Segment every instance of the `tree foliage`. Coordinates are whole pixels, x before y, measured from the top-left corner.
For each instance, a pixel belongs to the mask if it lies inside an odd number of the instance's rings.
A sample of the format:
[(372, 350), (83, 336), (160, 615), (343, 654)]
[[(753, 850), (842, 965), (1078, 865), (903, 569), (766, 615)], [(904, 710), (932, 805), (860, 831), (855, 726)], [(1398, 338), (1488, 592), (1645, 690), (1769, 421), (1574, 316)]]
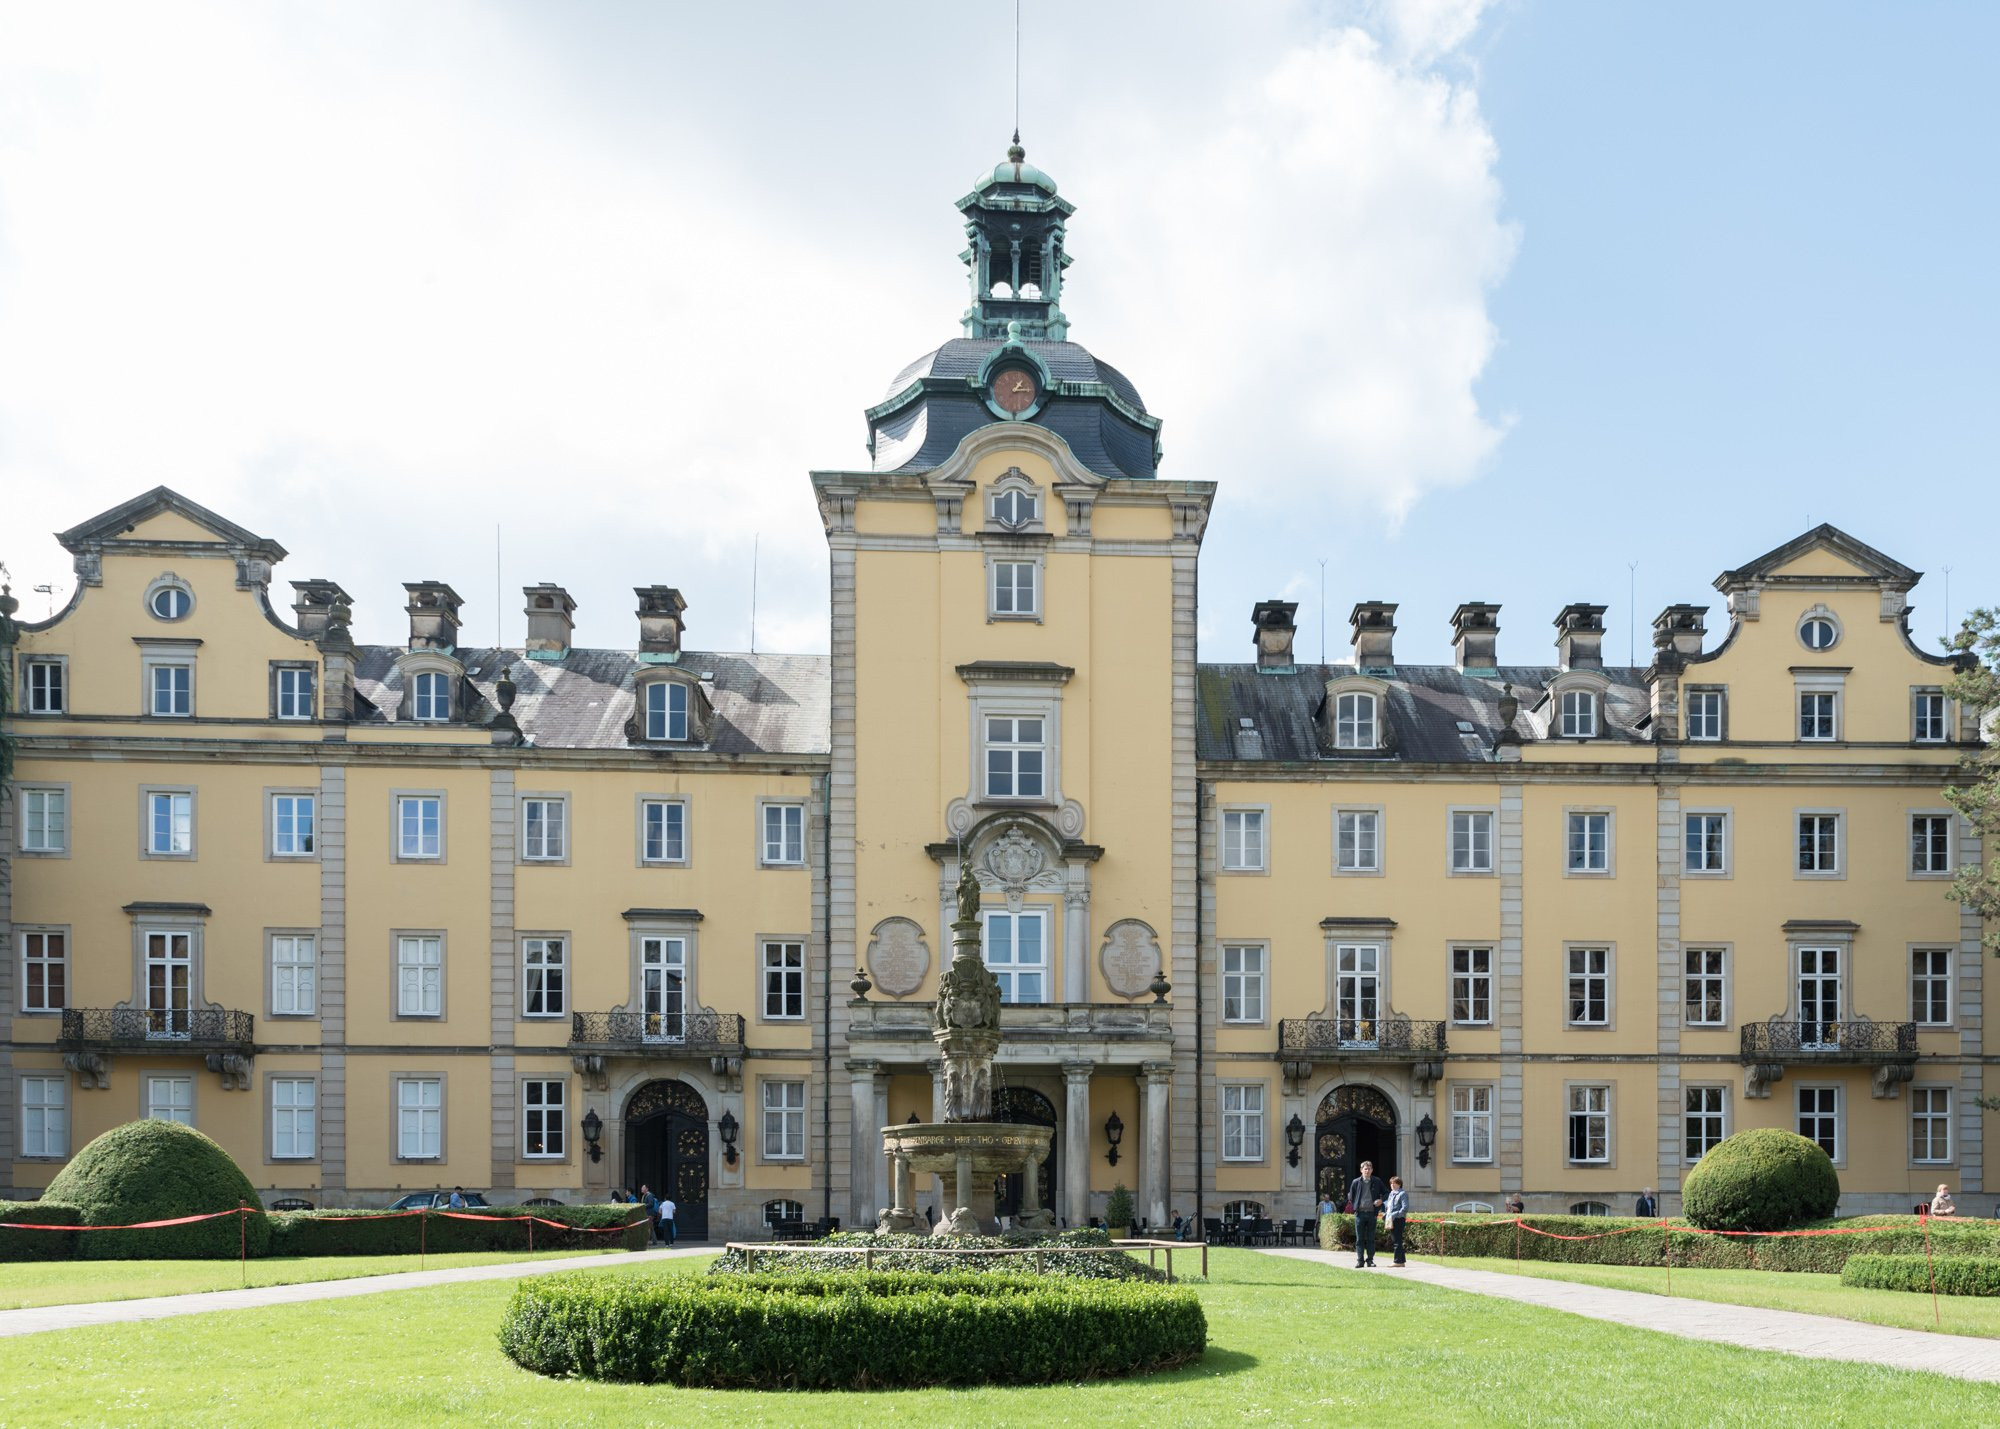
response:
[[(1982, 843), (1979, 862), (1962, 865), (1951, 887), (1952, 897), (1984, 918), (1983, 944), (2000, 956), (2000, 749), (1990, 740), (1964, 762), (1958, 779), (1944, 792), (1949, 803), (1970, 823)], [(1947, 647), (1963, 661), (1946, 688), (1946, 695), (1977, 715), (1983, 731), (2000, 708), (2000, 609), (1982, 608), (1972, 612)]]

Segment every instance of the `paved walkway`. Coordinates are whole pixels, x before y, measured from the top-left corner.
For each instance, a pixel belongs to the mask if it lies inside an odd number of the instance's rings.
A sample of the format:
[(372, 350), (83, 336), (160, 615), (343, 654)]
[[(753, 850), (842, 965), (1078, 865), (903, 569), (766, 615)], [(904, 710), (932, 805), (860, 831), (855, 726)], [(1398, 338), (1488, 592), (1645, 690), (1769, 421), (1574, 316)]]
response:
[(700, 1245), (628, 1253), (618, 1257), (580, 1256), (320, 1281), (274, 1286), (0, 1311), (0, 1338), (78, 1327), (147, 1320), (222, 1310), (243, 1309), (335, 1299), (466, 1282), (510, 1279), (571, 1269), (594, 1268), (719, 1253), (719, 1246)]
[(1931, 1372), (1973, 1381), (2000, 1382), (2000, 1346), (1994, 1340), (1888, 1327), (1805, 1313), (1663, 1296), (1550, 1279), (1412, 1262), (1402, 1269), (1390, 1269), (1385, 1259), (1372, 1271), (1355, 1271), (1350, 1252), (1274, 1249), (1263, 1253), (1322, 1262), (1355, 1274), (1413, 1280), (1453, 1290), (1499, 1297), (1683, 1337), (1814, 1358), (1842, 1360)]

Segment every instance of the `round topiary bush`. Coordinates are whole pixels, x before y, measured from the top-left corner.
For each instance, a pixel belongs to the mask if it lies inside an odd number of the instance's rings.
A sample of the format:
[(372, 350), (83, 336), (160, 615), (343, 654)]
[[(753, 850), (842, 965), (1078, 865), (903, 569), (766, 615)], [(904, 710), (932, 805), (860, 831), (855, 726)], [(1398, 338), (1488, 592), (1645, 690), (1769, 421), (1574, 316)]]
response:
[(77, 1234), (77, 1256), (86, 1259), (141, 1259), (234, 1258), (239, 1254), (240, 1234), (251, 1256), (267, 1252), (272, 1232), (254, 1187), (226, 1151), (207, 1136), (179, 1123), (149, 1119), (119, 1125), (90, 1142), (61, 1170), (43, 1195), (46, 1201), (77, 1206), (84, 1226), (117, 1226), (235, 1209), (246, 1203), (254, 1209), (250, 1215), (154, 1229), (87, 1231)]
[(1787, 1130), (1764, 1128), (1736, 1132), (1707, 1153), (1689, 1172), (1683, 1184), (1683, 1210), (1689, 1222), (1704, 1229), (1742, 1231), (1777, 1230), (1833, 1215), (1840, 1193), (1838, 1176), (1827, 1153), (1815, 1142)]

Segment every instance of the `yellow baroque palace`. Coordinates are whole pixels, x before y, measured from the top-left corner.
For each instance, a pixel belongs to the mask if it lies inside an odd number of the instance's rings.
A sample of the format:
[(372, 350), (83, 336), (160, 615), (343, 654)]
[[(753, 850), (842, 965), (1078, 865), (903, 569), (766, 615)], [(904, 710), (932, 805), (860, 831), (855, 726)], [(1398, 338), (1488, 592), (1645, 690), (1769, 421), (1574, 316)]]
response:
[(1244, 664), (1196, 663), (1197, 557), (1216, 486), (1159, 476), (1159, 424), (1127, 377), (1071, 340), (1061, 303), (1071, 205), (1016, 148), (962, 199), (970, 295), (959, 335), (907, 367), (869, 413), (871, 467), (811, 476), (831, 552), (830, 656), (732, 655), (689, 646), (680, 591), (637, 587), (633, 649), (574, 649), (571, 598), (555, 584), (527, 587), (525, 648), (469, 648), (449, 585), (408, 583), (406, 644), (358, 645), (349, 593), (331, 579), (272, 584), (284, 548), (163, 487), (63, 532), (78, 588), (48, 622), (0, 621), (18, 755), (0, 817), (0, 1163), (9, 1195), (33, 1196), (90, 1137), (137, 1116), (188, 1120), (226, 1145), (270, 1200), (360, 1206), (453, 1184), (499, 1199), (599, 1200), (643, 1182), (674, 1195), (686, 1234), (746, 1234), (782, 1217), (870, 1224), (889, 1196), (880, 1127), (932, 1115), (939, 1094), (929, 1010), (962, 866), (982, 884), (985, 954), (1004, 991), (998, 1113), (1056, 1128), (1040, 1198), (1077, 1224), (1126, 1184), (1142, 1217), (1308, 1214), (1366, 1159), (1407, 1179), (1416, 1205), (1628, 1212), (1645, 1186), (1672, 1212), (1687, 1167), (1734, 1129), (1784, 1125), (1820, 1141), (1841, 1169), (1844, 1212), (1906, 1209), (1942, 1180), (1985, 1210), (1980, 1094), (2000, 1093), (2000, 1041), (1984, 1030), (1979, 922), (1944, 895), (1953, 870), (1981, 852), (1939, 791), (1980, 731), (1941, 691), (1950, 666), (1912, 643), (1907, 599), (1919, 573), (1827, 525), (1718, 577), (1726, 629), (1693, 604), (1662, 611), (1645, 668), (1606, 665), (1602, 606), (1564, 608), (1550, 665), (1501, 664), (1498, 606), (1460, 605), (1450, 666), (1398, 663), (1394, 604), (1355, 605), (1350, 661), (1300, 662), (1290, 603), (1259, 603)]

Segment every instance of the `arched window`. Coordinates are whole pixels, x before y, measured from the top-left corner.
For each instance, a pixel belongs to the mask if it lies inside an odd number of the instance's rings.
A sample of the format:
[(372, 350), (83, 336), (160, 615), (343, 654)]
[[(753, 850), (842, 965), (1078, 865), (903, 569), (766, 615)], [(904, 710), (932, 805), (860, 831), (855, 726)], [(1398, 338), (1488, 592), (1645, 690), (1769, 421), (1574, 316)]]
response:
[(451, 719), (450, 677), (443, 673), (431, 671), (415, 674), (412, 686), (412, 712), (415, 720), (430, 722), (442, 722)]
[(1011, 529), (1027, 526), (1037, 519), (1040, 504), (1034, 493), (1017, 487), (1011, 487), (997, 491), (992, 500), (992, 517), (997, 524)]
[(678, 681), (662, 680), (646, 685), (644, 692), (644, 738), (653, 741), (686, 741), (689, 736), (689, 693), (687, 685)]
[(789, 1221), (803, 1221), (805, 1212), (802, 1203), (787, 1199), (774, 1199), (763, 1204), (763, 1218), (766, 1226), (774, 1226), (780, 1222)]
[(1367, 692), (1350, 691), (1336, 695), (1335, 745), (1341, 749), (1372, 749), (1378, 747), (1378, 703), (1375, 695)]
[(1456, 1213), (1491, 1214), (1494, 1208), (1488, 1203), (1480, 1201), (1465, 1201), (1454, 1204), (1450, 1209)]
[(1597, 735), (1597, 696), (1593, 690), (1565, 690), (1560, 697), (1559, 735), (1565, 738), (1591, 738)]
[(1263, 1204), (1257, 1200), (1235, 1200), (1224, 1205), (1223, 1212), (1226, 1219), (1258, 1219), (1265, 1215)]
[(1582, 1201), (1571, 1205), (1569, 1213), (1576, 1216), (1597, 1217), (1608, 1217), (1611, 1213), (1610, 1208), (1605, 1203), (1597, 1201)]

